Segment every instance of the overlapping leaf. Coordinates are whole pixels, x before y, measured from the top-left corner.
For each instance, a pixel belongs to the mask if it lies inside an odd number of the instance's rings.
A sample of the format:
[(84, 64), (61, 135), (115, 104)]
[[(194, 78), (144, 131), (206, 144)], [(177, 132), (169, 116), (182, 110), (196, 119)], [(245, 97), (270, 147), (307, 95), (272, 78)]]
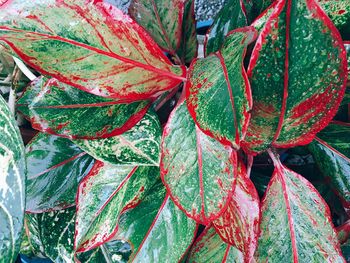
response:
[(154, 111), (150, 110), (134, 127), (120, 135), (104, 139), (86, 140), (72, 140), (75, 144), (95, 158), (101, 161), (121, 165), (145, 165), (158, 166), (159, 164), (160, 154), (161, 128), (158, 118)]
[(245, 135), (250, 117), (250, 110), (252, 105), (250, 85), (248, 81), (246, 73), (243, 66), (243, 60), (246, 50), (247, 45), (253, 41), (256, 37), (256, 30), (252, 27), (247, 27), (230, 32), (227, 37), (221, 51), (211, 55), (204, 59), (195, 60), (191, 65), (189, 76), (189, 80), (186, 86), (187, 103), (190, 113), (200, 129), (206, 134), (215, 138), (224, 144), (238, 148)]
[(278, 2), (273, 12), (266, 23), (258, 39), (252, 55), (249, 67), (247, 72), (252, 86), (254, 104), (252, 112), (252, 119), (249, 126), (244, 146), (245, 150), (251, 153), (256, 153), (264, 150), (271, 144), (277, 147), (288, 147), (310, 143), (317, 132), (324, 128), (335, 114), (344, 94), (347, 77), (346, 58), (346, 53), (339, 34), (335, 27), (319, 6), (315, 0), (284, 0)]
[(172, 113), (166, 126), (163, 135), (161, 165), (161, 173), (162, 179), (175, 204), (190, 217), (203, 224), (208, 224), (213, 220), (219, 217), (227, 206), (229, 198), (232, 196), (236, 169), (236, 153), (231, 148), (222, 146), (220, 143), (201, 132), (196, 126), (187, 110), (186, 103), (183, 98)]
[(65, 84), (61, 83), (54, 79), (49, 79), (45, 86), (33, 100), (29, 106), (30, 115), (33, 128), (44, 132), (61, 136), (73, 139), (81, 138), (83, 139), (106, 138), (121, 134), (133, 127), (136, 123), (140, 121), (150, 106), (150, 102), (146, 101), (135, 102), (128, 104), (120, 103), (112, 99), (105, 98), (90, 94)]
[(236, 184), (233, 196), (226, 211), (217, 219), (213, 221), (213, 225), (216, 231), (225, 242), (232, 245), (237, 248), (243, 253), (245, 261), (249, 263), (252, 259), (257, 246), (257, 241), (259, 232), (260, 210), (259, 204), (260, 200), (254, 185), (247, 176), (247, 172), (243, 162), (239, 159), (238, 163)]
[(261, 234), (259, 240), (258, 249), (256, 255), (258, 263), (267, 261), (276, 262), (345, 262), (341, 255), (339, 243), (333, 225), (329, 208), (317, 191), (308, 181), (299, 175), (283, 166), (276, 157), (271, 154), (275, 164), (275, 170), (262, 202), (262, 217), (260, 225)]
[(79, 181), (87, 174), (93, 165), (94, 159), (76, 146), (68, 139), (42, 133), (38, 133), (26, 147), (27, 174), (26, 205), (26, 211), (38, 213), (45, 211), (61, 209), (65, 207), (74, 205), (76, 193)]
[(20, 248), (25, 206), (25, 159), (24, 148), (20, 133), (15, 120), (12, 114), (8, 108), (4, 99), (0, 95), (0, 183), (0, 261), (7, 262), (14, 262), (16, 259)]
[(83, 252), (94, 248), (114, 237), (117, 230), (117, 225), (120, 214), (138, 205), (145, 194), (159, 177), (159, 168), (155, 167), (140, 167), (118, 166), (96, 161), (89, 174), (80, 182), (77, 197), (77, 216), (76, 220), (75, 247), (78, 252)]
[(185, 68), (173, 66), (153, 40), (139, 25), (115, 7), (102, 1), (66, 0), (62, 1), (48, 0), (15, 0), (2, 3), (0, 15), (0, 40), (12, 48), (22, 60), (43, 74), (51, 75), (61, 81), (91, 93), (106, 97), (135, 100), (147, 98), (158, 92), (173, 88), (185, 79)]

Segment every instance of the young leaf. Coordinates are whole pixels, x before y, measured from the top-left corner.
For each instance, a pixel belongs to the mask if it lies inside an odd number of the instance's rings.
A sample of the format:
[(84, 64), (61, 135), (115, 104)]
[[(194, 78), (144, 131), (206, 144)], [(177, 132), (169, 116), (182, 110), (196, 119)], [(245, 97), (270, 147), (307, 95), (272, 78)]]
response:
[(67, 139), (42, 133), (38, 133), (30, 142), (26, 147), (27, 175), (26, 188), (26, 211), (33, 213), (39, 213), (50, 210), (58, 210), (75, 204), (75, 197), (79, 182), (89, 171), (93, 165), (94, 159), (79, 148)]
[(256, 255), (258, 262), (295, 262), (345, 262), (341, 255), (340, 246), (333, 225), (329, 208), (312, 184), (298, 174), (284, 167), (280, 162), (277, 157), (271, 154), (275, 165), (274, 174), (269, 184), (262, 202), (262, 217), (260, 225), (261, 234), (259, 239), (258, 248)]
[(0, 183), (0, 261), (7, 262), (15, 262), (18, 253), (20, 249), (24, 215), (25, 203), (25, 160), (24, 147), (17, 124), (4, 99), (0, 95)]
[(226, 211), (217, 219), (213, 221), (213, 225), (216, 231), (225, 242), (234, 246), (240, 250), (243, 254), (246, 262), (250, 263), (252, 259), (257, 246), (257, 241), (259, 232), (260, 212), (260, 199), (254, 185), (248, 177), (246, 169), (242, 160), (238, 160), (238, 166), (236, 184), (233, 196)]
[(148, 191), (147, 194), (138, 206), (121, 215), (118, 226), (118, 231), (114, 238), (118, 240), (123, 240), (132, 245), (132, 252), (128, 262), (178, 262), (186, 252), (187, 249), (191, 244), (195, 236), (197, 228), (196, 223), (185, 215), (171, 200), (160, 180)]
[(245, 141), (242, 145), (247, 152), (255, 154), (264, 150), (271, 145), (278, 147), (290, 147), (310, 143), (316, 134), (328, 124), (335, 114), (344, 94), (347, 79), (346, 56), (345, 50), (339, 33), (335, 27), (319, 6), (315, 0), (282, 0), (277, 3), (273, 12), (266, 23), (256, 43), (247, 72), (252, 86), (254, 104), (252, 112), (252, 117)]
[(121, 134), (133, 127), (136, 123), (140, 121), (150, 106), (150, 101), (141, 101), (128, 104), (124, 104), (114, 100), (93, 95), (70, 86), (59, 82), (55, 79), (49, 79), (42, 91), (37, 95), (29, 106), (32, 124), (33, 128), (43, 132), (52, 134), (72, 139), (83, 139), (106, 138)]
[(161, 159), (161, 176), (163, 181), (175, 204), (191, 218), (202, 224), (208, 224), (213, 220), (219, 217), (228, 205), (228, 201), (232, 195), (236, 170), (236, 153), (231, 148), (222, 146), (219, 142), (207, 136), (199, 130), (196, 126), (187, 110), (186, 104), (183, 99), (171, 114), (167, 124), (164, 129), (161, 150), (162, 154)]
[(161, 135), (162, 129), (158, 117), (151, 109), (134, 127), (120, 135), (104, 139), (86, 140), (73, 140), (74, 143), (96, 159), (105, 162), (121, 165), (142, 165), (159, 166), (160, 153), (159, 149), (160, 147)]
[(243, 263), (244, 259), (243, 254), (235, 247), (224, 242), (220, 237), (215, 231), (214, 227), (207, 227), (198, 238), (195, 242), (191, 250), (188, 261), (190, 263), (197, 263), (216, 262), (229, 263), (233, 262), (238, 263)]
[(221, 50), (203, 59), (194, 60), (189, 71), (189, 80), (186, 86), (187, 105), (192, 116), (199, 128), (206, 134), (216, 139), (226, 145), (231, 145), (235, 148), (239, 148), (240, 141), (244, 138), (250, 117), (250, 110), (252, 106), (251, 93), (250, 86), (243, 65), (243, 59), (245, 55), (247, 45), (255, 39), (257, 33), (253, 27), (245, 27), (231, 32), (227, 37)]
[(139, 25), (115, 7), (100, 0), (65, 0), (61, 1), (49, 0), (13, 0), (0, 4), (0, 40), (12, 48), (23, 61), (41, 73), (52, 76), (63, 82), (99, 96), (121, 99), (138, 100), (147, 98), (158, 92), (173, 88), (184, 80), (186, 72), (184, 67), (173, 66), (153, 40)]
[(145, 194), (159, 177), (159, 168), (155, 167), (132, 167), (112, 165), (96, 161), (89, 174), (80, 182), (76, 200), (77, 200), (77, 207), (76, 230), (74, 243), (77, 252), (84, 252), (92, 249), (108, 241), (113, 238), (118, 228), (118, 221), (121, 214), (138, 205)]

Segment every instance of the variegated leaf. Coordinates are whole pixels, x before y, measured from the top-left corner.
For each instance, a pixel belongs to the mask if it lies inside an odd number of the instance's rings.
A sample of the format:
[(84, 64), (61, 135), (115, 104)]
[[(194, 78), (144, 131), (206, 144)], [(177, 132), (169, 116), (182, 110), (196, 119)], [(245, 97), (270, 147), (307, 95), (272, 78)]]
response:
[(220, 237), (215, 231), (214, 227), (207, 227), (197, 239), (194, 244), (192, 248), (187, 262), (192, 263), (208, 263), (206, 262), (215, 263), (219, 262), (226, 263), (243, 263), (244, 259), (243, 254), (235, 247), (224, 242)]
[(94, 159), (76, 146), (68, 139), (42, 133), (38, 133), (30, 142), (26, 147), (27, 177), (26, 186), (27, 184), (26, 195), (26, 211), (33, 213), (39, 213), (50, 210), (56, 210), (75, 205), (75, 197), (79, 182), (89, 171), (93, 165)]
[(236, 153), (231, 148), (222, 146), (220, 143), (201, 132), (196, 126), (187, 110), (186, 103), (182, 98), (178, 105), (172, 112), (167, 124), (164, 129), (161, 149), (162, 153), (161, 160), (161, 173), (162, 179), (175, 204), (191, 218), (202, 224), (208, 224), (213, 220), (219, 217), (228, 205), (228, 201), (233, 193), (234, 182), (236, 170)]
[(115, 7), (100, 0), (66, 0), (62, 1), (50, 0), (15, 0), (0, 3), (0, 40), (12, 48), (23, 61), (43, 74), (51, 75), (61, 81), (96, 95), (120, 99), (138, 100), (147, 98), (158, 92), (173, 88), (184, 80), (186, 72), (184, 67), (173, 66), (149, 35), (135, 22)]
[(265, 25), (256, 43), (247, 72), (251, 83), (254, 103), (252, 113), (252, 117), (243, 147), (248, 153), (255, 154), (265, 150), (271, 145), (278, 147), (290, 147), (310, 143), (316, 134), (328, 124), (335, 114), (344, 94), (347, 78), (346, 53), (339, 33), (333, 24), (320, 7), (316, 0), (282, 0), (277, 2), (274, 10)]
[(158, 166), (160, 157), (160, 145), (162, 129), (158, 117), (151, 109), (134, 127), (120, 135), (104, 139), (86, 140), (73, 140), (73, 142), (96, 159), (105, 162), (121, 165), (143, 165)]
[(75, 241), (75, 249), (79, 252), (84, 252), (92, 249), (112, 239), (117, 231), (119, 217), (128, 210), (138, 205), (147, 191), (159, 177), (159, 168), (155, 167), (133, 167), (112, 165), (96, 161), (89, 174), (80, 182), (76, 200), (77, 200), (77, 211)]
[(217, 219), (213, 221), (213, 225), (216, 231), (225, 242), (230, 244), (239, 249), (243, 253), (245, 262), (250, 263), (252, 259), (257, 246), (257, 241), (259, 232), (260, 212), (260, 200), (254, 185), (247, 175), (246, 169), (242, 160), (238, 160), (238, 164), (236, 184), (233, 196), (226, 211)]
[(345, 262), (341, 255), (340, 246), (333, 225), (329, 208), (312, 184), (298, 174), (284, 167), (280, 162), (278, 157), (270, 153), (275, 165), (274, 174), (269, 184), (262, 202), (262, 217), (260, 225), (261, 234), (259, 240), (256, 256), (258, 262)]
[(21, 239), (23, 224), (25, 204), (25, 161), (24, 146), (17, 124), (4, 99), (0, 96), (0, 180), (0, 262), (15, 262), (18, 253), (20, 249)]
[(32, 125), (36, 129), (40, 131), (72, 139), (83, 139), (106, 138), (121, 134), (133, 127), (136, 123), (140, 121), (150, 106), (150, 102), (146, 101), (134, 102), (129, 104), (121, 103), (112, 99), (100, 97), (80, 90), (68, 85), (59, 82), (55, 79), (50, 79), (42, 90), (33, 100), (29, 107)]
[(216, 139), (226, 145), (231, 145), (235, 148), (239, 148), (240, 142), (244, 137), (246, 132), (250, 117), (250, 112), (252, 105), (250, 85), (243, 65), (243, 61), (245, 54), (247, 45), (256, 39), (256, 30), (252, 27), (240, 28), (229, 33), (221, 50), (216, 53), (211, 55), (204, 59), (195, 60), (191, 65), (189, 72), (189, 80), (186, 86), (187, 105), (192, 116), (199, 128), (206, 134)]

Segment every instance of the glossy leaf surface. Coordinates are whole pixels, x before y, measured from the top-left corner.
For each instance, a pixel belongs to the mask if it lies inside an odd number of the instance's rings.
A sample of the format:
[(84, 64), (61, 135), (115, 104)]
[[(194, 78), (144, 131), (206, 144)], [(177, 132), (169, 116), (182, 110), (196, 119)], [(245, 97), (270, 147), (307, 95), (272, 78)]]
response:
[(161, 149), (162, 153), (161, 162), (161, 173), (162, 179), (175, 204), (191, 218), (202, 224), (208, 224), (213, 220), (219, 217), (228, 204), (227, 200), (232, 196), (236, 169), (236, 153), (229, 148), (222, 146), (220, 143), (201, 132), (196, 126), (187, 110), (186, 103), (182, 100), (172, 112), (167, 124), (164, 129)]
[(73, 142), (96, 159), (114, 164), (123, 165), (144, 165), (158, 166), (160, 157), (160, 145), (162, 129), (158, 117), (151, 109), (134, 127), (120, 135), (104, 139), (86, 140), (73, 140)]
[(114, 98), (136, 100), (147, 98), (158, 92), (173, 88), (185, 79), (185, 68), (172, 65), (152, 39), (139, 25), (115, 7), (101, 1), (67, 0), (63, 1), (47, 0), (16, 0), (7, 2), (1, 7), (0, 24), (0, 39), (13, 49), (22, 60), (41, 73), (52, 76), (61, 81), (96, 95)]
[(22, 140), (17, 124), (4, 99), (0, 95), (0, 183), (0, 261), (7, 262), (15, 262), (20, 248), (23, 224), (25, 204), (25, 159), (24, 148)]
[(274, 157), (275, 170), (262, 201), (262, 217), (260, 225), (261, 234), (259, 240), (258, 249), (256, 255), (258, 263), (267, 261), (276, 262), (344, 262), (340, 250), (340, 246), (333, 225), (329, 208), (312, 184), (298, 174), (284, 167), (277, 159), (279, 157)]
[(127, 210), (137, 206), (147, 191), (159, 177), (159, 168), (155, 167), (140, 167), (118, 166), (96, 161), (89, 174), (80, 182), (77, 197), (77, 216), (76, 221), (75, 246), (78, 252), (83, 252), (94, 248), (110, 240), (116, 234), (119, 216)]
[(75, 197), (79, 182), (89, 171), (93, 165), (94, 159), (79, 148), (66, 138), (40, 133), (34, 137), (26, 147), (27, 174), (26, 205), (26, 211), (34, 213), (40, 213), (45, 211), (61, 209), (75, 204)]
[(246, 50), (247, 45), (253, 41), (256, 37), (256, 30), (252, 27), (246, 27), (232, 32), (228, 35), (222, 48), (219, 52), (211, 55), (204, 59), (195, 60), (191, 65), (189, 73), (189, 80), (186, 86), (187, 105), (192, 116), (199, 128), (205, 133), (226, 145), (231, 145), (235, 148), (239, 148), (240, 141), (244, 138), (250, 117), (250, 110), (252, 105), (250, 85), (248, 81), (246, 73), (243, 66), (243, 60)]
[(220, 237), (215, 231), (214, 227), (207, 227), (198, 238), (195, 242), (191, 250), (188, 261), (190, 263), (205, 263), (209, 262), (236, 263), (243, 263), (244, 259), (243, 254), (235, 247), (224, 242)]
[(37, 95), (29, 106), (33, 128), (48, 133), (53, 134), (72, 139), (80, 138), (84, 139), (105, 138), (121, 134), (133, 127), (139, 121), (140, 121), (150, 106), (150, 102), (146, 101), (135, 102), (128, 104), (121, 104), (115, 100), (96, 96), (59, 82), (54, 79), (50, 79), (45, 85), (41, 92)]
[(257, 246), (257, 241), (259, 232), (260, 212), (260, 199), (254, 185), (248, 177), (246, 169), (243, 162), (239, 159), (238, 163), (236, 184), (233, 196), (226, 211), (217, 219), (213, 221), (213, 225), (216, 231), (225, 242), (232, 245), (242, 251), (246, 262), (251, 262), (252, 259)]
[(254, 104), (252, 112), (252, 119), (250, 123), (244, 145), (246, 151), (254, 154), (262, 151), (271, 145), (278, 147), (290, 147), (310, 143), (316, 134), (328, 124), (335, 114), (344, 94), (347, 78), (346, 55), (339, 33), (315, 0), (284, 0), (277, 3), (275, 8), (265, 25), (256, 43), (247, 72), (252, 86)]

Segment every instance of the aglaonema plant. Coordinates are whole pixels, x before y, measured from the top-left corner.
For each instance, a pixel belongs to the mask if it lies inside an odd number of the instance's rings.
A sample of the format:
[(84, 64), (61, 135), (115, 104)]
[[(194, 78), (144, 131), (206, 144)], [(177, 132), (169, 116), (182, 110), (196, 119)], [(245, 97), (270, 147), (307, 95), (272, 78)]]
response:
[[(194, 0), (132, 0), (127, 15), (111, 4), (99, 0), (0, 0), (0, 59), (6, 80), (11, 79), (9, 94), (1, 92), (0, 105), (0, 262), (15, 262), (19, 254), (47, 258), (54, 262), (287, 262), (349, 262), (350, 212), (350, 128), (347, 106), (350, 101), (347, 89), (350, 42), (350, 3), (346, 0), (229, 0), (215, 18), (206, 36), (204, 55), (198, 53)], [(18, 125), (22, 132), (29, 127), (37, 133), (24, 147)], [(291, 156), (310, 159), (309, 163), (292, 167)], [(21, 77), (22, 73), (31, 80), (24, 90)]]

